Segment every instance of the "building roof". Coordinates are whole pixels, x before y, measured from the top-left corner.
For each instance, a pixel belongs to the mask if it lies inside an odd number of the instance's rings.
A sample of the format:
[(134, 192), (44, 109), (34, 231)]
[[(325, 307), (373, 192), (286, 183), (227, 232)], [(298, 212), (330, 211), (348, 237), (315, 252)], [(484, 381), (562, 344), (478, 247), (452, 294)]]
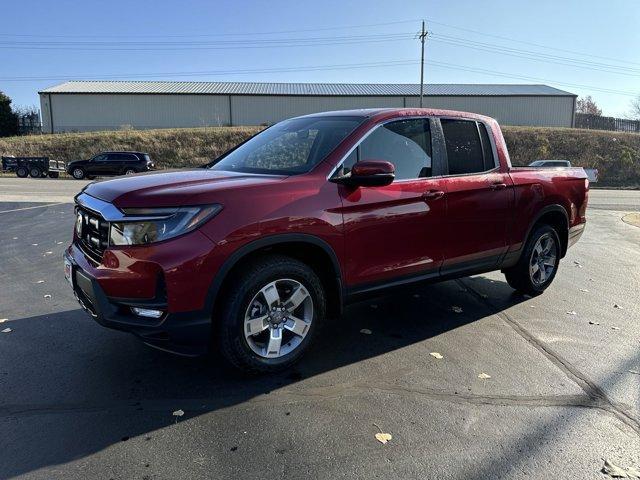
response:
[[(38, 93), (113, 94), (184, 94), (257, 95), (300, 95), (323, 96), (418, 96), (420, 89), (419, 84), (343, 84), (321, 83), (269, 83), (247, 82), (200, 82), (166, 81), (69, 81), (43, 90)], [(545, 85), (531, 84), (425, 84), (424, 94), (430, 96), (575, 96), (574, 94)]]

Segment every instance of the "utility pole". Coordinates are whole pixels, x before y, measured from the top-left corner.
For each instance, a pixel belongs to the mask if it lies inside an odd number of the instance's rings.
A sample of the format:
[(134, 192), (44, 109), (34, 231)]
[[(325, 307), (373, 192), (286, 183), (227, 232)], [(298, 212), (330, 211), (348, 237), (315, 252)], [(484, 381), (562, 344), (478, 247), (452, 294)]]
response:
[(423, 106), (423, 100), (424, 78), (424, 56), (425, 40), (428, 33), (425, 29), (425, 22), (423, 19), (422, 24), (422, 29), (420, 35), (419, 33), (419, 38), (421, 42), (421, 49), (420, 84), (420, 96), (419, 105), (421, 109)]

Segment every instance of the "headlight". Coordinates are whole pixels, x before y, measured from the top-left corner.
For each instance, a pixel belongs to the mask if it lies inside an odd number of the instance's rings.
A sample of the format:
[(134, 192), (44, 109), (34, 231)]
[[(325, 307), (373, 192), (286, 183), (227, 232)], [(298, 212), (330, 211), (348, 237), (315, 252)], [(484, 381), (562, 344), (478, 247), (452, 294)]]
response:
[(193, 230), (218, 213), (222, 208), (220, 204), (172, 208), (138, 208), (122, 209), (128, 219), (111, 223), (110, 228), (110, 245), (142, 245), (166, 240)]

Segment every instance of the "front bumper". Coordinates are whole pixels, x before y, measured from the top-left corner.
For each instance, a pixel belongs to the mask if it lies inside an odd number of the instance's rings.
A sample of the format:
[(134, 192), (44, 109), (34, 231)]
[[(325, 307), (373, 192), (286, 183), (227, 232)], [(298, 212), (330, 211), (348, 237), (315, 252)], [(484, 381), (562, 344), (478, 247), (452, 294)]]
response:
[[(211, 311), (205, 307), (201, 310), (173, 312), (168, 312), (166, 295), (158, 288), (155, 296), (150, 299), (125, 298), (108, 296), (95, 277), (79, 264), (69, 252), (75, 251), (73, 246), (63, 255), (70, 266), (70, 277), (74, 295), (83, 309), (98, 323), (109, 328), (132, 333), (141, 339), (144, 343), (159, 349), (186, 356), (197, 356), (207, 353), (211, 331)], [(131, 310), (132, 306), (162, 310), (164, 314), (158, 319), (137, 316)]]

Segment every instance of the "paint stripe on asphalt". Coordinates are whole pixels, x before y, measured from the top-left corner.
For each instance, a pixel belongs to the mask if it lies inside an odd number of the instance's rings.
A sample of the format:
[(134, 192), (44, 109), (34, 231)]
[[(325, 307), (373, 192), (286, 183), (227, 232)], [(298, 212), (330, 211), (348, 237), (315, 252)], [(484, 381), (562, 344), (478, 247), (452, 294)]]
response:
[(0, 214), (20, 211), (47, 207), (65, 204), (66, 203), (71, 203), (69, 202), (60, 202), (56, 203), (51, 203), (43, 205), (34, 206), (15, 209), (10, 210), (0, 211)]

